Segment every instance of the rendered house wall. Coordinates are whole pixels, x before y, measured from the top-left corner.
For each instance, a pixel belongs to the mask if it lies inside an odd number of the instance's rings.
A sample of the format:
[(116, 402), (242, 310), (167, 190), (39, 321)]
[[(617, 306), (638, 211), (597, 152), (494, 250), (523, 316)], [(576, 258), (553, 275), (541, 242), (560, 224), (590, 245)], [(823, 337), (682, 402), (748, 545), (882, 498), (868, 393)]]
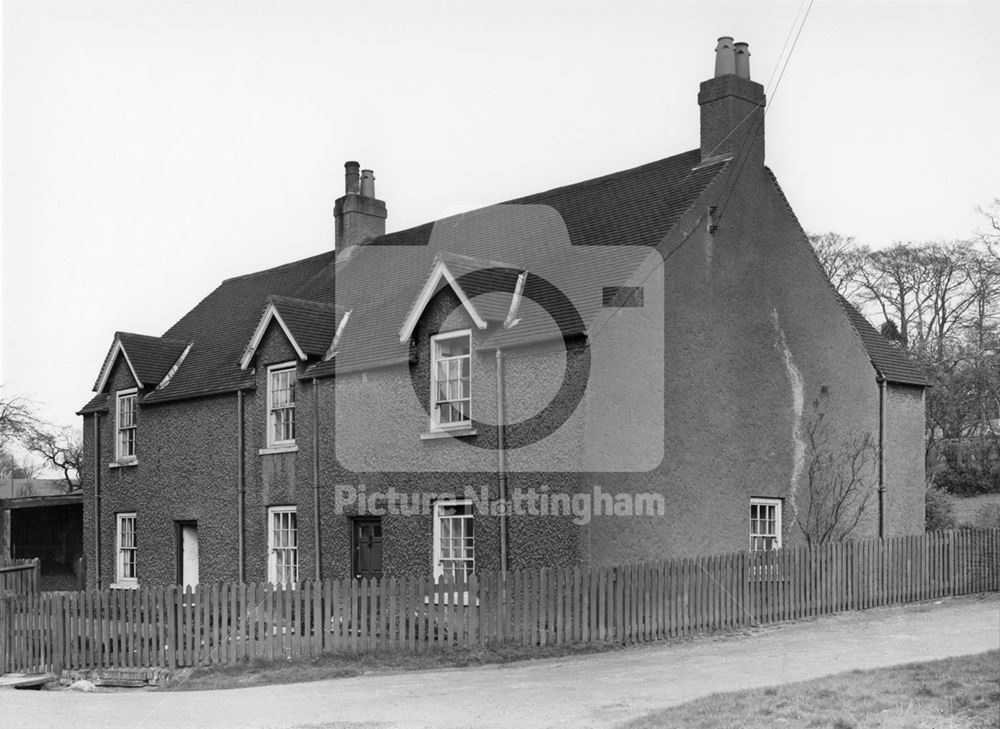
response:
[(889, 384), (887, 388), (886, 455), (886, 532), (888, 536), (923, 533), (925, 524), (925, 492), (926, 488), (924, 438), (925, 405), (923, 388)]
[[(113, 468), (115, 457), (115, 392), (135, 385), (121, 358), (112, 370), (108, 413), (100, 415), (100, 482), (101, 586), (115, 581), (116, 513), (135, 512), (137, 517), (137, 569), (139, 585), (175, 583), (177, 571), (176, 521), (198, 521), (201, 582), (237, 579), (236, 559), (237, 525), (236, 513), (237, 435), (236, 394), (230, 394), (139, 408), (136, 435), (137, 464)], [(85, 510), (84, 542), (89, 565), (94, 564), (94, 535), (93, 422), (92, 415), (85, 419), (86, 468), (83, 480)], [(88, 578), (96, 587), (96, 571), (88, 567)]]
[[(369, 407), (375, 403), (400, 402), (418, 397), (408, 373), (397, 368), (351, 374), (319, 382), (322, 442), (320, 460), (323, 536), (323, 574), (342, 578), (350, 571), (351, 519), (364, 513), (353, 507), (343, 514), (335, 511), (335, 489), (346, 487), (384, 492), (391, 488), (405, 494), (451, 494), (461, 499), (469, 488), (478, 496), (498, 497), (497, 458), (494, 442), (486, 443), (484, 434), (463, 438), (420, 439), (429, 431), (429, 417), (423, 410), (407, 418), (395, 417), (393, 409)], [(476, 342), (483, 338), (460, 309), (445, 320), (440, 311), (430, 310), (416, 331), (416, 383), (429, 383), (430, 335), (437, 332), (473, 328), (472, 403), (474, 419), (496, 423), (496, 362), (494, 350), (476, 350)], [(578, 558), (575, 528), (568, 518), (511, 517), (509, 521), (510, 567), (514, 569), (532, 566), (575, 563)], [(424, 513), (411, 516), (383, 515), (383, 566), (386, 574), (429, 573), (432, 567), (432, 515)], [(506, 399), (511, 419), (548, 399), (539, 372), (551, 368), (561, 373), (566, 356), (561, 342), (554, 346), (535, 347), (506, 355), (506, 380), (513, 384)], [(500, 570), (499, 519), (494, 515), (477, 511), (475, 518), (476, 569)], [(337, 460), (334, 438), (344, 433), (358, 442), (350, 448), (380, 450), (380, 462), (388, 451), (399, 466), (395, 471), (344, 468)], [(510, 474), (509, 488), (547, 485), (554, 489), (570, 489), (579, 480), (570, 474)], [(334, 423), (334, 405), (340, 408), (340, 425)], [(477, 448), (469, 444), (476, 438), (487, 447)], [(300, 452), (299, 474), (307, 465)], [(572, 446), (571, 433), (564, 436), (564, 445)], [(418, 395), (427, 398), (426, 384)], [(575, 457), (567, 446), (566, 458)], [(581, 440), (575, 436), (577, 454)]]
[[(794, 218), (764, 170), (746, 171), (730, 195), (728, 177), (721, 177), (661, 247), (671, 256), (664, 269), (664, 423), (636, 422), (616, 431), (606, 427), (608, 410), (615, 406), (615, 388), (641, 386), (644, 374), (635, 357), (593, 362), (590, 392), (561, 429), (544, 441), (547, 469), (556, 452), (567, 470), (534, 470), (530, 450), (512, 453), (508, 487), (568, 493), (650, 493), (664, 496), (665, 516), (594, 517), (589, 525), (576, 526), (569, 516), (510, 516), (508, 538), (510, 567), (620, 562), (745, 549), (751, 496), (783, 498), (784, 541), (790, 545), (800, 539), (795, 515), (809, 506), (802, 425), (817, 405), (841, 437), (860, 432), (878, 433), (878, 387), (872, 366), (822, 275)], [(139, 583), (171, 583), (176, 578), (176, 521), (197, 520), (201, 547), (201, 581), (237, 578), (237, 414), (235, 393), (140, 408), (136, 466), (108, 468), (114, 453), (114, 391), (134, 384), (121, 362), (112, 372), (112, 411), (101, 417), (102, 512), (102, 583), (114, 580), (114, 513), (136, 511), (140, 533)], [(428, 429), (426, 411), (413, 419), (373, 418), (367, 404), (428, 396), (419, 385), (429, 380), (429, 339), (434, 332), (472, 327), (460, 308), (446, 320), (431, 309), (416, 331), (416, 394), (408, 373), (384, 369), (319, 380), (321, 575), (348, 577), (352, 560), (352, 518), (363, 514), (356, 507), (337, 512), (338, 487), (406, 493), (498, 494), (494, 443), (472, 449), (467, 441), (420, 439)], [(256, 387), (245, 396), (245, 547), (247, 580), (267, 579), (267, 507), (294, 505), (297, 511), (300, 578), (310, 579), (315, 571), (313, 495), (313, 382), (297, 382), (296, 452), (266, 454), (267, 366), (297, 359), (280, 328), (272, 324), (255, 356)], [(922, 401), (919, 388), (891, 388), (887, 535), (920, 531), (923, 492), (913, 487), (922, 439)], [(552, 383), (565, 366), (578, 370), (580, 351), (557, 342), (505, 351), (508, 421), (522, 420), (551, 398)], [(428, 573), (432, 565), (432, 518), (428, 514), (383, 516), (383, 566), (386, 574)], [(648, 473), (573, 472), (578, 463), (594, 465), (602, 451), (633, 448), (654, 428), (662, 428), (662, 460)], [(473, 351), (474, 417), (496, 422), (496, 360), (493, 350)], [(337, 459), (337, 433), (355, 438), (358, 449), (392, 453), (398, 470), (346, 469)], [(481, 570), (499, 569), (499, 518), (476, 513), (476, 565)], [(649, 325), (646, 310), (617, 311), (601, 335), (614, 341)], [(729, 194), (727, 211), (714, 235), (707, 231), (705, 210)], [(856, 533), (859, 537), (877, 534), (877, 511), (871, 508)], [(92, 529), (85, 530), (88, 555), (93, 555)], [(348, 419), (335, 423), (335, 404)], [(89, 419), (84, 433), (92, 453)], [(87, 499), (88, 524), (93, 512), (92, 498)]]
[[(764, 170), (744, 169), (734, 190), (729, 173), (717, 180), (663, 248), (673, 253), (666, 268), (666, 391), (663, 465), (649, 474), (621, 475), (617, 482), (637, 491), (656, 490), (666, 494), (670, 518), (599, 519), (583, 532), (588, 556), (592, 562), (607, 563), (657, 557), (714, 553), (748, 548), (748, 502), (752, 496), (783, 498), (784, 543), (796, 543), (795, 513), (808, 507), (802, 422), (817, 401), (840, 435), (867, 431), (877, 438), (879, 393), (873, 369), (809, 249), (796, 221)], [(704, 215), (709, 205), (720, 205), (730, 195), (717, 231), (709, 235)], [(859, 535), (872, 533), (874, 510), (859, 530)]]

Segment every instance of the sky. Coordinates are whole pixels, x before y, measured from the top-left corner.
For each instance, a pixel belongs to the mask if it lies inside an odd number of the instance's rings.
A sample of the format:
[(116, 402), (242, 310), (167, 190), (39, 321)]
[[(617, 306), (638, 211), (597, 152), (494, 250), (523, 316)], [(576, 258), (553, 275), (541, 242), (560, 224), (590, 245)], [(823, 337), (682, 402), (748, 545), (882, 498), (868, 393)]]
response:
[(42, 416), (57, 424), (80, 425), (75, 411), (87, 401), (116, 329), (159, 336), (224, 279), (316, 254), (333, 247), (333, 201), (343, 193), (343, 162), (354, 159), (375, 171), (377, 196), (387, 202), (389, 231), (663, 158), (698, 146), (698, 83), (713, 76), (716, 37), (730, 35), (751, 45), (751, 75), (768, 90), (766, 157), (804, 227), (811, 232), (836, 231), (878, 247), (901, 241), (969, 238), (980, 221), (974, 209), (1000, 195), (1000, 68), (995, 37), (1000, 21), (998, 0), (918, 2), (897, 0), (791, 0), (666, 2), (662, 0), (364, 2), (228, 0), (3, 0), (2, 17), (0, 384), (4, 395), (32, 398)]

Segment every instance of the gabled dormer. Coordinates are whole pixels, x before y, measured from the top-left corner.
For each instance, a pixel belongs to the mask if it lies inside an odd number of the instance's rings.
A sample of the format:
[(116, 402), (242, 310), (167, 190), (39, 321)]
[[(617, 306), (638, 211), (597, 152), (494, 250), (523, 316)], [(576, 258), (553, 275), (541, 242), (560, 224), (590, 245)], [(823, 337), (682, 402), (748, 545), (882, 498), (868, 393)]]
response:
[[(137, 437), (139, 426), (139, 404), (144, 393), (163, 388), (182, 364), (192, 345), (183, 341), (116, 331), (115, 337), (103, 364), (94, 388), (98, 394), (85, 409), (111, 409), (114, 431), (114, 455), (113, 466), (129, 466), (138, 462)], [(103, 403), (105, 408), (91, 407)]]
[(138, 388), (145, 389), (155, 389), (164, 387), (182, 362), (191, 348), (191, 344), (183, 341), (124, 332), (116, 332), (115, 337), (103, 364), (94, 388), (96, 393), (103, 393), (108, 384), (109, 377), (119, 357), (124, 360)]
[(240, 368), (244, 370), (249, 368), (258, 349), (263, 341), (269, 326), (273, 323), (280, 327), (299, 360), (329, 360), (334, 356), (339, 338), (350, 317), (350, 311), (333, 304), (281, 296), (270, 296), (251, 338), (247, 344), (240, 362)]
[(428, 306), (444, 287), (450, 288), (477, 329), (486, 330), (492, 324), (499, 324), (508, 329), (518, 324), (518, 313), (528, 272), (504, 263), (441, 251), (436, 255), (430, 271), (418, 295), (411, 304), (399, 330), (399, 343), (407, 343)]

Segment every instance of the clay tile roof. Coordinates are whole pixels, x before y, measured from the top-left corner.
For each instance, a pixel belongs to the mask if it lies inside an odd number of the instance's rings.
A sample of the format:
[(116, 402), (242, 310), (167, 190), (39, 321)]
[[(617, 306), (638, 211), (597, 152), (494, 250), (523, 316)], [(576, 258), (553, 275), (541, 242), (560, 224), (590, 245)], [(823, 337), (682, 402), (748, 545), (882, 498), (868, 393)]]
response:
[[(602, 286), (621, 282), (638, 264), (640, 256), (611, 249), (619, 246), (656, 247), (726, 165), (725, 161), (698, 168), (699, 152), (695, 150), (642, 166), (383, 236), (352, 251), (347, 260), (336, 266), (340, 302), (353, 312), (340, 341), (338, 370), (348, 371), (406, 359), (409, 346), (399, 343), (398, 331), (431, 272), (435, 257), (444, 253), (443, 259), (455, 275), (483, 268), (484, 262), (528, 272), (529, 288), (534, 275), (557, 286), (577, 307), (585, 325), (601, 307)], [(505, 344), (551, 337), (552, 321), (546, 316), (535, 316), (500, 334)], [(563, 305), (541, 293), (537, 302), (568, 332), (576, 318)], [(332, 289), (332, 282), (315, 278), (298, 295), (314, 299)], [(507, 301), (493, 295), (481, 303), (495, 321)], [(566, 255), (569, 245), (591, 247), (589, 255)], [(396, 250), (392, 254), (407, 265), (386, 266), (389, 245)], [(310, 374), (325, 374), (332, 369), (327, 363), (312, 370)]]
[(895, 383), (922, 386), (928, 386), (927, 378), (919, 365), (879, 333), (861, 313), (861, 312), (843, 297), (838, 295), (839, 300), (873, 365), (878, 375), (888, 381)]
[(159, 383), (187, 347), (188, 342), (170, 338), (149, 336), (131, 333), (119, 332), (117, 336), (126, 352), (138, 378), (143, 386), (154, 387)]
[(226, 280), (167, 331), (165, 336), (192, 341), (194, 345), (186, 359), (167, 386), (144, 397), (143, 403), (152, 403), (250, 388), (253, 384), (253, 375), (248, 371), (240, 370), (239, 360), (256, 326), (269, 296), (291, 296), (320, 271), (333, 264), (334, 256), (332, 251), (274, 268)]
[[(399, 343), (399, 331), (407, 311), (423, 286), (435, 254), (445, 251), (488, 261), (497, 260), (547, 279), (556, 266), (567, 269), (566, 250), (548, 250), (535, 233), (539, 219), (555, 225), (569, 244), (577, 246), (656, 246), (726, 166), (725, 160), (699, 167), (700, 152), (693, 150), (635, 168), (513, 200), (506, 204), (385, 235), (336, 257), (332, 251), (275, 268), (226, 280), (164, 334), (164, 339), (193, 344), (186, 358), (165, 387), (145, 395), (143, 404), (228, 392), (254, 386), (251, 372), (240, 368), (240, 360), (271, 297), (299, 345), (320, 356), (328, 347), (341, 314), (349, 308), (352, 313), (343, 333), (337, 358), (351, 367), (368, 367), (408, 357), (408, 347)], [(624, 256), (619, 270), (570, 263), (568, 269), (577, 282), (568, 286), (592, 303), (583, 305), (587, 317), (600, 307), (601, 285), (619, 280), (635, 263), (635, 257)], [(447, 230), (487, 218), (493, 209), (507, 216), (503, 225), (486, 226), (474, 240), (449, 239)], [(410, 246), (416, 265), (385, 265), (385, 254)], [(541, 317), (529, 317), (509, 331), (529, 338)], [(484, 297), (483, 306), (497, 317), (507, 303), (501, 297)], [(333, 362), (311, 363), (306, 375), (333, 375)], [(344, 310), (329, 318), (334, 303), (343, 304)], [(563, 316), (554, 302), (550, 310), (558, 320)], [(84, 407), (98, 408), (97, 397)]]
[(323, 356), (332, 343), (336, 330), (345, 310), (332, 303), (312, 301), (284, 296), (272, 296), (268, 299), (275, 307), (297, 343), (307, 356)]

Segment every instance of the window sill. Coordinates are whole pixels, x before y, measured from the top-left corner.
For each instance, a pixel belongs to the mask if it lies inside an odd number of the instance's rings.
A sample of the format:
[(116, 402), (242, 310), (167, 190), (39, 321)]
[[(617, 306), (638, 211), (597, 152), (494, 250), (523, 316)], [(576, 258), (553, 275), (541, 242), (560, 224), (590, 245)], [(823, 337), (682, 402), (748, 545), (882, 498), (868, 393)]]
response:
[(114, 461), (108, 464), (108, 468), (118, 468), (135, 466), (139, 463), (136, 458), (131, 458), (129, 459), (123, 459)]
[(468, 437), (477, 435), (477, 431), (473, 428), (463, 428), (444, 430), (431, 431), (420, 434), (420, 440), (430, 440), (448, 438)]
[[(435, 587), (435, 592), (433, 596), (425, 596), (424, 603), (428, 605), (432, 604), (437, 605), (451, 606), (452, 605), (456, 606), (459, 604), (458, 593), (455, 591), (447, 591), (443, 593), (436, 591), (441, 589), (440, 585)], [(461, 604), (466, 607), (473, 605), (478, 607), (480, 602), (478, 597), (470, 604), (468, 591), (461, 592)]]
[(112, 583), (108, 586), (111, 589), (136, 590), (140, 588), (137, 581), (131, 581), (129, 582), (118, 582)]
[(297, 444), (284, 445), (274, 446), (258, 449), (258, 455), (268, 455), (286, 453), (293, 453), (299, 450)]

